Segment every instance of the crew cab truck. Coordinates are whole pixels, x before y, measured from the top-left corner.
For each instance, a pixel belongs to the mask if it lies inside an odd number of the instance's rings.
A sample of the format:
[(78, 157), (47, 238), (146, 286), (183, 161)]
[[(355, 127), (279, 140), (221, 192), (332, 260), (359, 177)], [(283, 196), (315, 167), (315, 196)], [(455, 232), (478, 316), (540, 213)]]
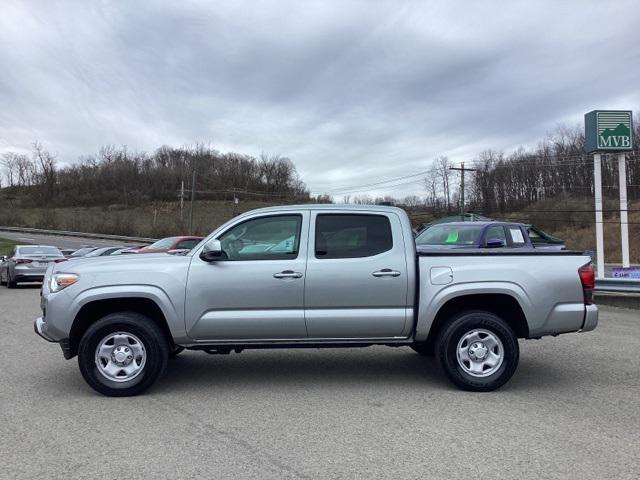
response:
[(83, 259), (53, 265), (47, 270), (41, 297), (42, 316), (34, 321), (35, 332), (46, 340), (59, 343), (67, 360), (77, 355), (80, 371), (90, 386), (108, 396), (136, 395), (151, 386), (161, 375), (171, 356), (186, 348), (219, 354), (255, 348), (406, 346), (423, 355), (436, 355), (438, 365), (455, 385), (465, 390), (486, 391), (497, 389), (511, 378), (519, 362), (519, 340), (595, 329), (599, 314), (591, 299), (594, 279), (589, 257), (568, 251), (543, 252), (505, 249), (416, 250), (408, 216), (400, 208), (376, 206), (304, 205), (261, 208), (241, 215), (225, 223), (183, 257), (161, 254)]

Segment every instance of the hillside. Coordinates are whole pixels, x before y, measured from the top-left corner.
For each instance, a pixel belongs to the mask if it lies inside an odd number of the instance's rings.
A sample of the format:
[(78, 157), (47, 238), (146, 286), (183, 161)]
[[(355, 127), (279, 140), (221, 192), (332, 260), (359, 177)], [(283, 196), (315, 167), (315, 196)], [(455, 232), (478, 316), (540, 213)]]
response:
[[(184, 212), (184, 228), (179, 225), (179, 202), (171, 202), (152, 202), (142, 206), (130, 207), (122, 205), (112, 205), (105, 207), (90, 207), (38, 208), (13, 207), (0, 210), (0, 225), (18, 226), (149, 237), (160, 237), (188, 233), (189, 203), (185, 201)], [(515, 221), (535, 224), (554, 236), (564, 239), (569, 248), (580, 250), (596, 250), (593, 206), (589, 198), (580, 199), (559, 197), (534, 203), (519, 211), (503, 212), (480, 212), (494, 219)], [(229, 201), (200, 200), (195, 202), (193, 218), (194, 232), (205, 235), (237, 214), (253, 209), (276, 205), (282, 202), (241, 201), (236, 207)], [(616, 263), (621, 262), (620, 229), (617, 200), (608, 198), (605, 202), (605, 243), (607, 262)], [(632, 201), (629, 205), (629, 232), (632, 263), (640, 263), (640, 201)], [(435, 214), (424, 207), (412, 207), (407, 210), (414, 225), (428, 222), (447, 213)]]
[[(112, 205), (105, 207), (98, 207), (24, 208), (17, 207), (0, 211), (0, 225), (40, 228), (149, 237), (153, 238), (188, 233), (189, 219), (189, 203), (185, 202), (183, 227), (180, 226), (179, 217), (180, 203), (176, 202), (153, 202), (143, 206), (129, 207), (122, 205)], [(224, 201), (195, 201), (194, 206), (193, 221), (194, 233), (207, 234), (234, 216), (234, 206), (232, 202)], [(235, 210), (236, 214), (249, 210), (274, 205), (274, 203), (245, 201), (239, 204)]]

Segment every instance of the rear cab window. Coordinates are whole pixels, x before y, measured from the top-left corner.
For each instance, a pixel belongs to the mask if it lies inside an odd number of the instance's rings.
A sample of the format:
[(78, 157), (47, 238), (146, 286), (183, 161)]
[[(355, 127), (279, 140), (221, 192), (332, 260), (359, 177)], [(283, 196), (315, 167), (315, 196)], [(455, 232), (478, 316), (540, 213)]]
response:
[(391, 226), (388, 216), (383, 215), (369, 214), (318, 214), (316, 218), (315, 239), (315, 258), (322, 259), (357, 258), (374, 256), (390, 250), (394, 247)]

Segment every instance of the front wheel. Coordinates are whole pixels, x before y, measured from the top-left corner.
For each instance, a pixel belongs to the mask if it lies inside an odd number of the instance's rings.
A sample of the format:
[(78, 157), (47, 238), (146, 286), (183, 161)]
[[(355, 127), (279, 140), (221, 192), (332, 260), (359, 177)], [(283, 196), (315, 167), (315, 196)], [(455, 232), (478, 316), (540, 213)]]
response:
[(93, 389), (107, 396), (130, 396), (139, 394), (151, 386), (163, 372), (167, 364), (169, 352), (169, 345), (162, 330), (154, 321), (143, 315), (132, 312), (121, 312), (108, 315), (91, 325), (80, 341), (78, 353), (78, 364), (83, 377)]
[(436, 343), (436, 358), (445, 375), (460, 389), (472, 391), (490, 391), (498, 389), (510, 379), (516, 370), (519, 358), (519, 347), (516, 335), (505, 321), (493, 313), (482, 311), (473, 311), (460, 314), (441, 330)]

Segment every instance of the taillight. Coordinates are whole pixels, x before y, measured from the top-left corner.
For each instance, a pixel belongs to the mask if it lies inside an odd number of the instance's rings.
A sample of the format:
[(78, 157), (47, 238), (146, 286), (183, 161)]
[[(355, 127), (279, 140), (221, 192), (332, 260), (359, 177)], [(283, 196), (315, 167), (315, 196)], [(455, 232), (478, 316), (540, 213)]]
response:
[(30, 259), (17, 259), (15, 260), (16, 264), (27, 264), (32, 263), (32, 260)]
[(584, 298), (585, 305), (589, 305), (593, 304), (593, 293), (595, 286), (595, 274), (593, 266), (591, 264), (587, 264), (582, 266), (578, 271), (582, 286)]

